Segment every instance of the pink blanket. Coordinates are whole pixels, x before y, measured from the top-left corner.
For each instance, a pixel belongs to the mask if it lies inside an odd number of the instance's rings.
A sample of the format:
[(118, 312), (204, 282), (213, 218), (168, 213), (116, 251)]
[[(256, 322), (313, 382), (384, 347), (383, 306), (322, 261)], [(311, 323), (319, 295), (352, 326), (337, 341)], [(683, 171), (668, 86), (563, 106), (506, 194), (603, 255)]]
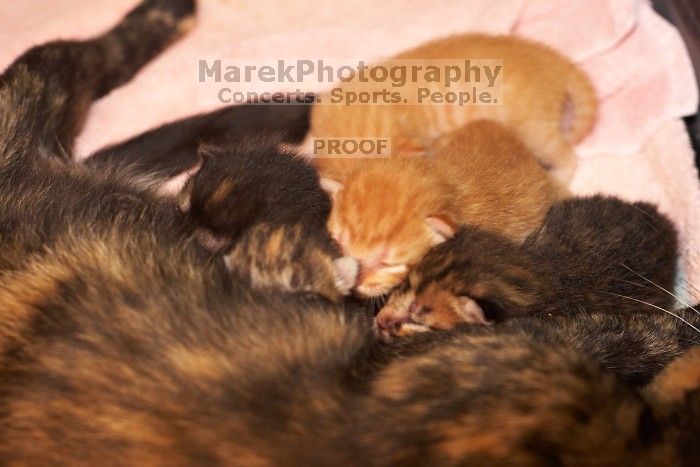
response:
[[(263, 0), (200, 0), (199, 25), (194, 32), (141, 72), (134, 81), (98, 102), (93, 108), (85, 130), (77, 144), (77, 156), (84, 157), (96, 149), (160, 124), (213, 108), (213, 104), (198, 98), (195, 86), (197, 59), (213, 57), (225, 60), (291, 58), (381, 58), (433, 38), (459, 32), (510, 33), (546, 42), (580, 63), (591, 76), (601, 101), (600, 116), (593, 132), (577, 148), (581, 162), (571, 188), (577, 193), (607, 192), (627, 199), (652, 201), (674, 220), (681, 234), (683, 256), (679, 289), (700, 301), (700, 293), (691, 284), (700, 288), (700, 184), (685, 130), (678, 117), (694, 113), (698, 105), (698, 91), (690, 62), (678, 32), (641, 0), (387, 0), (383, 1)], [(4, 68), (26, 48), (52, 38), (85, 38), (107, 28), (139, 0), (51, 0), (26, 0), (0, 3), (0, 68)], [(291, 86), (277, 83), (273, 90), (285, 90)]]

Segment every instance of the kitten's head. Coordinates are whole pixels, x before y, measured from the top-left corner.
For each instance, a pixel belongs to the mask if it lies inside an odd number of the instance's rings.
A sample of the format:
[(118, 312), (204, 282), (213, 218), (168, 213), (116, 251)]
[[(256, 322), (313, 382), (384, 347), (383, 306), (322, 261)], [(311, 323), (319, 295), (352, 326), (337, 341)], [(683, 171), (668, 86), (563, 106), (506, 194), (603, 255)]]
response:
[(528, 256), (518, 245), (499, 235), (474, 227), (462, 227), (454, 237), (430, 250), (419, 264), (412, 270), (407, 279), (393, 295), (375, 319), (376, 330), (385, 338), (402, 336), (419, 331), (434, 329), (450, 329), (463, 323), (484, 324), (501, 320), (507, 316), (523, 313), (537, 301), (541, 283)]
[(337, 300), (348, 294), (355, 284), (358, 270), (357, 262), (352, 258), (342, 257), (333, 241), (325, 230), (299, 224), (275, 226), (258, 224), (245, 232), (231, 250), (223, 257), (226, 266), (237, 278), (246, 282), (256, 289), (281, 291), (293, 293), (314, 293), (322, 295), (332, 300)]
[(474, 324), (490, 324), (480, 303), (470, 296), (458, 294), (443, 285), (436, 282), (430, 282), (425, 287), (418, 289), (413, 286), (419, 281), (412, 272), (406, 281), (393, 293), (384, 307), (379, 311), (374, 321), (374, 328), (378, 336), (386, 341), (390, 341), (394, 338), (407, 336), (415, 333), (441, 329), (452, 329), (459, 325), (467, 323)]
[(450, 189), (425, 168), (424, 161), (415, 159), (375, 161), (361, 166), (341, 183), (325, 179), (322, 183), (332, 195), (334, 202), (327, 228), (339, 245), (344, 255), (355, 258), (360, 266), (356, 290), (359, 295), (369, 297), (383, 295), (401, 283), (411, 269), (431, 247), (444, 241), (454, 234), (455, 218)]
[(320, 186), (318, 176), (312, 165), (301, 156), (281, 147), (278, 138), (273, 137), (263, 140), (251, 140), (232, 148), (201, 147), (199, 152), (201, 160), (200, 168), (187, 181), (180, 195), (180, 208), (187, 212), (198, 229), (201, 242), (210, 249), (221, 249), (233, 242), (248, 228), (258, 223), (282, 224), (303, 223), (323, 227), (330, 213), (330, 199)]
[(237, 170), (236, 156), (227, 153), (224, 149), (212, 147), (203, 147), (199, 149), (200, 163), (199, 169), (187, 180), (179, 196), (180, 209), (188, 213), (203, 235), (209, 235), (209, 245), (205, 241), (205, 246), (213, 246), (213, 240), (218, 239), (223, 242), (234, 238), (257, 219), (258, 213), (265, 200), (260, 197), (261, 192), (251, 188), (251, 174)]

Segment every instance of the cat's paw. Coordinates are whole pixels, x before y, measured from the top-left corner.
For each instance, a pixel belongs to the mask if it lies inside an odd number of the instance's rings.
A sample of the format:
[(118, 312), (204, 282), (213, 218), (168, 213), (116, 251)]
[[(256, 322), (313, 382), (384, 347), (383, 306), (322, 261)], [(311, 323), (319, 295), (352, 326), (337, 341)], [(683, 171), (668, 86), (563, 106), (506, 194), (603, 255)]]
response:
[(146, 0), (130, 13), (127, 18), (134, 20), (144, 20), (147, 22), (164, 23), (170, 27), (175, 26), (178, 34), (184, 34), (193, 28), (195, 24), (196, 0)]
[(359, 272), (359, 266), (358, 262), (355, 258), (344, 256), (333, 261), (333, 267), (335, 279), (335, 285), (338, 291), (342, 295), (349, 295), (350, 291), (355, 287)]
[(178, 21), (193, 17), (196, 11), (196, 0), (147, 0), (142, 3), (142, 8), (147, 9), (158, 10), (168, 14)]

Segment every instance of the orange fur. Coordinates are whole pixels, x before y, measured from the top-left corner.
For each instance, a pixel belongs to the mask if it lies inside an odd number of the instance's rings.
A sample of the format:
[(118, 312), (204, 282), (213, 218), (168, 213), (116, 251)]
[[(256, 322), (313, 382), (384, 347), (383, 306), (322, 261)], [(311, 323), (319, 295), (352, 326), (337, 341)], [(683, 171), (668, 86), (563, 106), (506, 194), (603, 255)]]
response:
[[(355, 105), (333, 104), (316, 105), (312, 111), (310, 136), (315, 137), (390, 137), (393, 156), (412, 155), (422, 152), (429, 153), (435, 139), (473, 120), (486, 118), (506, 124), (512, 128), (545, 167), (551, 168), (554, 176), (564, 184), (569, 181), (575, 169), (576, 159), (572, 146), (583, 138), (592, 128), (596, 112), (597, 102), (594, 90), (585, 74), (564, 56), (544, 45), (515, 37), (474, 34), (463, 34), (436, 40), (399, 54), (391, 60), (430, 59), (501, 59), (503, 83), (502, 105)], [(388, 84), (380, 82), (361, 83), (353, 80), (340, 84), (341, 89), (370, 91), (391, 88)], [(337, 175), (344, 165), (355, 165), (359, 162), (325, 158), (317, 161), (322, 170)], [(432, 83), (431, 90), (444, 92), (450, 90), (467, 91), (472, 84), (463, 82), (447, 88), (443, 83)], [(418, 88), (426, 84), (409, 81), (401, 90), (403, 95), (415, 95)], [(573, 114), (566, 116), (569, 106)], [(330, 102), (326, 95), (323, 102)]]
[(344, 250), (344, 254), (358, 259), (360, 267), (357, 290), (361, 295), (372, 296), (381, 295), (397, 285), (432, 246), (449, 236), (449, 229), (462, 224), (476, 225), (520, 241), (541, 222), (548, 208), (557, 196), (557, 190), (547, 175), (524, 145), (505, 127), (495, 122), (479, 121), (467, 125), (444, 138), (432, 157), (415, 157), (365, 161), (341, 180), (343, 185), (334, 196), (334, 203), (329, 222), (329, 229)]

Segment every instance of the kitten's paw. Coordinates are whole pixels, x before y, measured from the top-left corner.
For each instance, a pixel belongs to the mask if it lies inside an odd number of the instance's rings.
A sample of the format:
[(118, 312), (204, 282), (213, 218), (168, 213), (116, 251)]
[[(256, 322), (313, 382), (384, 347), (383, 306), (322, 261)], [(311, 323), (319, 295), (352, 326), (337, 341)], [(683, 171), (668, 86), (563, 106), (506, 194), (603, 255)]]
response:
[(349, 295), (350, 291), (355, 287), (359, 271), (359, 266), (358, 261), (354, 258), (345, 256), (334, 260), (333, 265), (336, 289), (343, 295)]
[(575, 175), (577, 167), (577, 157), (573, 151), (566, 151), (567, 155), (560, 160), (548, 170), (550, 176), (561, 190), (567, 191), (568, 187)]
[(549, 174), (552, 179), (561, 192), (565, 192), (568, 191), (568, 186), (572, 180), (575, 174), (575, 168), (567, 167), (562, 168), (549, 169)]

